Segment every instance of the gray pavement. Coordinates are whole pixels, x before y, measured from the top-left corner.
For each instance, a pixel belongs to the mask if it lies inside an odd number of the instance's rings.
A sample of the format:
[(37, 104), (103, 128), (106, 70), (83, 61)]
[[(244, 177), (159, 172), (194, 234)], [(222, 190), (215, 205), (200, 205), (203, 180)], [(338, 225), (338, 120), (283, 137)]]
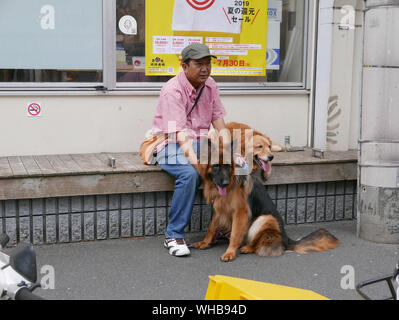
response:
[[(382, 275), (391, 273), (399, 257), (399, 245), (377, 244), (356, 238), (356, 221), (335, 222), (287, 226), (287, 232), (294, 239), (305, 235), (318, 228), (326, 228), (340, 239), (340, 246), (335, 250), (319, 253), (312, 253), (305, 255), (289, 252), (278, 258), (264, 258), (253, 255), (239, 255), (235, 261), (228, 263), (221, 262), (219, 258), (227, 247), (227, 242), (221, 241), (210, 249), (204, 251), (192, 249), (190, 257), (181, 258), (171, 257), (162, 245), (163, 237), (157, 236), (141, 239), (115, 240), (36, 246), (39, 273), (44, 265), (54, 266), (55, 276), (55, 289), (36, 289), (36, 293), (48, 299), (138, 299), (173, 300), (204, 299), (208, 285), (208, 275), (224, 275), (312, 290), (331, 299), (349, 300), (360, 299), (353, 289), (342, 289), (341, 284), (343, 278), (347, 275), (348, 269), (341, 269), (345, 266), (352, 266), (355, 273), (355, 283)], [(382, 298), (387, 292), (384, 286), (378, 286), (370, 292), (377, 298)], [(202, 240), (204, 233), (188, 234), (187, 239), (192, 242)], [(39, 275), (39, 280), (45, 274)]]

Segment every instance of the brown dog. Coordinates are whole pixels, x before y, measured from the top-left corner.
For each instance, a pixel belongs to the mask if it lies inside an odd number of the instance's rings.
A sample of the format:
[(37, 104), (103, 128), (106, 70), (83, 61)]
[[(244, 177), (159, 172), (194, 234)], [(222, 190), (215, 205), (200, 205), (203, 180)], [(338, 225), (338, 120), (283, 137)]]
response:
[(313, 251), (317, 252), (335, 248), (338, 244), (338, 240), (326, 230), (320, 229), (297, 241), (290, 239), (284, 229), (284, 223), (275, 205), (266, 191), (262, 183), (250, 174), (245, 176), (235, 175), (236, 167), (234, 160), (233, 144), (223, 144), (220, 138), (217, 144), (208, 143), (208, 163), (197, 165), (197, 169), (204, 182), (204, 197), (208, 203), (213, 205), (213, 214), (211, 222), (204, 240), (194, 244), (194, 248), (205, 249), (210, 247), (219, 229), (230, 234), (229, 245), (225, 253), (221, 256), (221, 260), (227, 262), (235, 259), (237, 250), (241, 245), (246, 244), (240, 249), (241, 253), (255, 253), (260, 256), (280, 256), (287, 250), (303, 253)]
[(274, 158), (273, 152), (287, 151), (284, 147), (274, 142), (267, 136), (257, 131), (245, 124), (234, 122), (226, 123), (226, 127), (229, 131), (232, 138), (239, 139), (241, 147), (241, 154), (248, 159), (248, 155), (252, 155), (253, 164), (251, 172), (252, 173), (262, 169), (262, 173), (261, 178), (265, 181), (271, 176), (272, 162)]

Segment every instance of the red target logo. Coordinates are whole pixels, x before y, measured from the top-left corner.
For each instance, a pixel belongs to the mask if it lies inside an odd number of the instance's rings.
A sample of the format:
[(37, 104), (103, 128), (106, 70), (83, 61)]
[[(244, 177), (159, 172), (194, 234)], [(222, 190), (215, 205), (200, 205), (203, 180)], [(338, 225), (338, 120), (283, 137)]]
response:
[(189, 5), (196, 10), (205, 10), (209, 8), (214, 4), (215, 0), (186, 0)]

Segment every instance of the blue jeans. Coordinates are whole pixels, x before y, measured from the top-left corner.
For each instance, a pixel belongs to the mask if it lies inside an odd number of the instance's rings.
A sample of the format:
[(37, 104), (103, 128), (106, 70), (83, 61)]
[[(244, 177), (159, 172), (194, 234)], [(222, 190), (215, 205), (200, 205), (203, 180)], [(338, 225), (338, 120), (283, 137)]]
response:
[[(194, 168), (188, 161), (181, 149), (179, 144), (168, 144), (156, 157), (157, 165), (162, 169), (176, 178), (175, 183), (175, 188), (169, 213), (169, 222), (165, 234), (166, 238), (171, 238), (180, 239), (185, 237), (185, 228), (190, 222), (193, 206), (196, 193), (200, 178), (197, 172)], [(198, 157), (199, 147), (199, 141), (193, 143), (193, 147)]]

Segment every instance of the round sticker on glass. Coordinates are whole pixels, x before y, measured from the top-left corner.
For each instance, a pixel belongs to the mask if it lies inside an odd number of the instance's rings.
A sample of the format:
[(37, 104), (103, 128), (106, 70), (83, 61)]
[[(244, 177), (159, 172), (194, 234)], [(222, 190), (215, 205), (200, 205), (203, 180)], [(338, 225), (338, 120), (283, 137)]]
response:
[(119, 28), (122, 33), (128, 35), (137, 35), (137, 22), (134, 17), (133, 17), (129, 15), (124, 15), (119, 21)]

